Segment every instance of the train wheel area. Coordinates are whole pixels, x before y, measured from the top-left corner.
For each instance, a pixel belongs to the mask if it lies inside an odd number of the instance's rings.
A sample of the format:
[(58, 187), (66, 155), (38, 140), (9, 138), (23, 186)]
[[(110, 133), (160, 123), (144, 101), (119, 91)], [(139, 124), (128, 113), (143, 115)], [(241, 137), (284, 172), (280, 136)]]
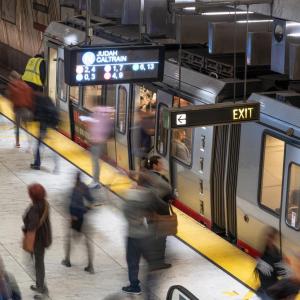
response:
[[(174, 208), (177, 215), (179, 224), (177, 238), (206, 258), (211, 262), (242, 283), (249, 288), (255, 290), (258, 284), (253, 272), (256, 264), (254, 259), (231, 244), (218, 236), (179, 210)], [(89, 175), (92, 173), (92, 168), (88, 151), (87, 151), (58, 132), (51, 130), (45, 142), (47, 146), (73, 165)], [(107, 187), (118, 196), (122, 197), (122, 192), (135, 183), (118, 170), (106, 163), (101, 163), (102, 168), (100, 182)], [(7, 118), (13, 121), (13, 113), (8, 100), (1, 96), (0, 103), (0, 112)], [(37, 125), (31, 124), (28, 129), (29, 132), (33, 137), (37, 137)], [(174, 248), (172, 252), (176, 251)]]

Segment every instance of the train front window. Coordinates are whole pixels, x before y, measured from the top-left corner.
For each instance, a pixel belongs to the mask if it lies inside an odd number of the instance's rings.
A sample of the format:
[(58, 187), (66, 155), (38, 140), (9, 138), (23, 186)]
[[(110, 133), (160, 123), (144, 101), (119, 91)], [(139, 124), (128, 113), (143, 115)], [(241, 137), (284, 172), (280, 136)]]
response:
[(263, 162), (262, 174), (261, 187), (261, 194), (260, 201), (261, 205), (271, 210), (278, 215), (280, 212), (281, 203), (282, 181), (283, 171), (284, 151), (285, 145), (284, 141), (269, 135), (265, 135), (264, 145)]
[(83, 96), (83, 107), (86, 109), (91, 111), (93, 107), (100, 105), (101, 105), (102, 88), (103, 87), (99, 85), (95, 85), (93, 86), (88, 86), (84, 87)]
[(72, 101), (73, 102), (77, 104), (79, 103), (79, 87), (74, 86), (70, 86), (70, 88), (69, 92), (70, 98)]
[(127, 91), (125, 87), (121, 86), (118, 89), (118, 94), (117, 113), (117, 122), (116, 126), (119, 131), (119, 132), (124, 134), (126, 131), (126, 116), (127, 98)]
[(286, 215), (286, 221), (288, 225), (297, 230), (300, 230), (300, 183), (299, 185), (300, 179), (300, 166), (293, 163), (290, 167), (289, 172), (289, 176), (288, 197)]
[(57, 94), (60, 100), (65, 101), (67, 100), (66, 96), (67, 90), (67, 86), (64, 79), (64, 62), (62, 59), (58, 59), (58, 75), (57, 90)]

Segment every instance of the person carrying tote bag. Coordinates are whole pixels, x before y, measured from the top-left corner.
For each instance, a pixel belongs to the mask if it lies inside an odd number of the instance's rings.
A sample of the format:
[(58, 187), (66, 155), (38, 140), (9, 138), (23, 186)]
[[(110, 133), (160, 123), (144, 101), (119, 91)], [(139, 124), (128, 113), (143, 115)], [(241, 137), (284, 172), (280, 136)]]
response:
[[(25, 250), (33, 254), (36, 274), (36, 285), (33, 285), (29, 288), (41, 294), (47, 294), (48, 290), (45, 284), (45, 268), (44, 261), (45, 249), (51, 245), (52, 241), (52, 237), (50, 220), (49, 213), (49, 205), (46, 199), (46, 192), (43, 186), (37, 183), (35, 183), (28, 186), (28, 193), (31, 199), (32, 203), (26, 211), (23, 217), (24, 226), (23, 231), (25, 236), (23, 246)], [(34, 299), (40, 299), (41, 295), (36, 295)]]

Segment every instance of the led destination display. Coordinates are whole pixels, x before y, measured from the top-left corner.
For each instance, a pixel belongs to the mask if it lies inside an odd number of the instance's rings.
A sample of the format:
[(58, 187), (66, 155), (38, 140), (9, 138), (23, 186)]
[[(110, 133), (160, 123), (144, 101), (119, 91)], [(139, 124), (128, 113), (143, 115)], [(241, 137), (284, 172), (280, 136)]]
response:
[(65, 82), (71, 86), (82, 85), (93, 85), (110, 84), (126, 82), (126, 83), (148, 81), (161, 81), (163, 77), (164, 61), (164, 48), (161, 46), (146, 45), (140, 46), (132, 46), (98, 47), (87, 47), (65, 48)]

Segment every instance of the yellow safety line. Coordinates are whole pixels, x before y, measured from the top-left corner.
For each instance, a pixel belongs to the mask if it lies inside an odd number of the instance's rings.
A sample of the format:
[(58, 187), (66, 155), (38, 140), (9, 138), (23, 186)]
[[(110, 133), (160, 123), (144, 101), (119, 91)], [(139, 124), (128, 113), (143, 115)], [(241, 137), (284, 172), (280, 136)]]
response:
[[(251, 257), (201, 225), (178, 209), (174, 208), (178, 217), (178, 237), (187, 244), (206, 257), (221, 268), (248, 286), (254, 289), (259, 285), (253, 274), (255, 266), (255, 260)], [(50, 130), (49, 134), (44, 143), (76, 166), (88, 174), (92, 175), (92, 165), (89, 153), (80, 146), (56, 131)], [(101, 164), (101, 171), (100, 182), (105, 185), (108, 185), (111, 190), (121, 196), (124, 191), (130, 187), (134, 182), (114, 168), (108, 164), (102, 161)], [(10, 103), (6, 98), (0, 96), (0, 112), (9, 119), (14, 120), (14, 118)], [(36, 124), (31, 124), (27, 130), (34, 136), (37, 137), (38, 132)]]

